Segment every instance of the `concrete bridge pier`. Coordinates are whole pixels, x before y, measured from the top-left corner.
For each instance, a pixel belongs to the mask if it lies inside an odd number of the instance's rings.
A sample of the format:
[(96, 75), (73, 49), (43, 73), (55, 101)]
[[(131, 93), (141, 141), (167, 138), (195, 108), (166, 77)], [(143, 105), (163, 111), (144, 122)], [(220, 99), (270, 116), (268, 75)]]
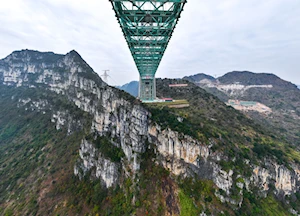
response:
[(156, 98), (156, 85), (155, 76), (151, 77), (140, 77), (139, 86), (139, 96), (140, 100), (145, 101), (154, 101)]

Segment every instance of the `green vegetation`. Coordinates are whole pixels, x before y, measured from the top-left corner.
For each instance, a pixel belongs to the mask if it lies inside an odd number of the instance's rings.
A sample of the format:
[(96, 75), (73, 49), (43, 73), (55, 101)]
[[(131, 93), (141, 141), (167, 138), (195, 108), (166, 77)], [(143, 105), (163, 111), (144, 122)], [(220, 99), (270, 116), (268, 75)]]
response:
[(292, 215), (289, 211), (288, 213), (288, 208), (284, 206), (271, 195), (269, 195), (265, 198), (258, 197), (253, 193), (252, 193), (245, 191), (244, 194), (244, 200), (242, 206), (236, 213), (237, 216), (257, 216), (255, 215), (267, 216), (272, 215), (277, 216), (281, 216)]
[(62, 215), (68, 208), (73, 214), (82, 214), (86, 211), (84, 208), (90, 209), (90, 213), (102, 215), (131, 215), (134, 209), (134, 207), (131, 202), (133, 194), (131, 191), (132, 184), (130, 179), (124, 179), (124, 182), (122, 182), (123, 188), (120, 188), (118, 185), (115, 189), (111, 188), (108, 190), (101, 185), (100, 181), (95, 179), (93, 180), (90, 179), (90, 175), (86, 175), (84, 179), (80, 180), (76, 177), (67, 177), (70, 184), (63, 184), (56, 193), (69, 195), (68, 196), (67, 208), (63, 208), (61, 211)]
[[(38, 198), (41, 189), (46, 188), (51, 191), (57, 186), (64, 175), (68, 175), (72, 176), (73, 170), (73, 165), (78, 154), (77, 150), (81, 139), (84, 135), (84, 129), (87, 124), (91, 124), (91, 119), (88, 115), (69, 103), (63, 98), (45, 90), (33, 89), (15, 88), (0, 86), (0, 91), (2, 95), (0, 99), (0, 174), (1, 178), (0, 185), (0, 214), (10, 215), (23, 214), (34, 214), (46, 208), (47, 202), (38, 203)], [(73, 118), (82, 124), (72, 128), (73, 132), (68, 137), (66, 129), (56, 130), (55, 124), (51, 122), (51, 113), (50, 108), (59, 109), (68, 107), (66, 110), (73, 112)], [(25, 99), (30, 98), (35, 101), (46, 99), (52, 103), (47, 105), (43, 111), (38, 112), (35, 108), (31, 107), (29, 103), (17, 109), (19, 98)], [(39, 197), (45, 200), (50, 198), (43, 197)], [(13, 202), (7, 203), (8, 198)], [(57, 199), (60, 197), (52, 196)]]
[[(88, 70), (83, 70), (86, 71), (78, 74), (78, 75), (84, 78), (89, 80), (93, 80), (97, 85), (97, 86), (101, 87), (103, 83), (103, 82), (99, 76), (94, 72), (93, 71), (91, 68), (88, 68)], [(84, 68), (87, 67), (85, 64), (80, 66)]]
[[(276, 159), (278, 163), (288, 166), (291, 161), (300, 162), (299, 152), (240, 113), (227, 106), (216, 98), (190, 83), (188, 87), (180, 88), (168, 88), (170, 82), (180, 82), (175, 80), (157, 80), (158, 96), (170, 97), (177, 99), (186, 99), (169, 103), (164, 103), (141, 105), (148, 107), (152, 115), (152, 121), (157, 122), (163, 129), (168, 128), (190, 136), (209, 146), (212, 153), (221, 152), (225, 155), (218, 163), (225, 171), (234, 170), (233, 178), (234, 183), (229, 196), (232, 200), (237, 201), (241, 200), (241, 192), (245, 193), (241, 209), (230, 203), (222, 203), (216, 194), (226, 195), (224, 191), (217, 189), (212, 180), (201, 179), (197, 176), (186, 178), (174, 176), (160, 164), (164, 161), (153, 144), (147, 143), (146, 152), (137, 156), (141, 164), (141, 172), (135, 173), (131, 172), (129, 163), (124, 157), (124, 152), (111, 137), (85, 136), (90, 133), (93, 116), (77, 108), (65, 95), (58, 95), (43, 88), (43, 84), (36, 88), (0, 86), (0, 196), (0, 215), (54, 214), (61, 215), (154, 215), (161, 216), (167, 213), (171, 215), (198, 215), (203, 212), (209, 215), (217, 215), (222, 212), (226, 215), (289, 215), (288, 209), (292, 207), (298, 210), (300, 205), (300, 193), (284, 197), (288, 202), (280, 202), (273, 196), (274, 186), (270, 184), (270, 189), (266, 198), (262, 198), (259, 190), (250, 184), (252, 193), (237, 187), (235, 183), (244, 183), (243, 177), (250, 177), (252, 173), (250, 165), (245, 162), (245, 158), (257, 165), (266, 158)], [(103, 187), (103, 181), (94, 177), (94, 170), (89, 171), (80, 179), (73, 175), (74, 166), (79, 156), (78, 151), (80, 143), (84, 137), (94, 144), (104, 157), (125, 167), (128, 172), (122, 172), (120, 167), (119, 183), (110, 189)], [(93, 93), (70, 87), (68, 90), (70, 95), (75, 97), (77, 91), (90, 98), (92, 104), (98, 105), (99, 112), (103, 108)], [(57, 131), (55, 123), (51, 121), (53, 114), (58, 111), (64, 113), (66, 121), (65, 126)], [(47, 105), (40, 110), (29, 103), (22, 105), (19, 99), (29, 99), (36, 101), (47, 101)], [(141, 104), (126, 92), (118, 91), (117, 96), (122, 97), (133, 104)], [(180, 109), (174, 109), (167, 106), (171, 104), (175, 105), (188, 104), (191, 106)], [(96, 74), (81, 73), (81, 76), (94, 80)], [(81, 67), (87, 67), (83, 61)], [(102, 89), (109, 88), (103, 85)], [(35, 80), (33, 75), (30, 79)]]
[(280, 164), (286, 163), (285, 155), (284, 154), (281, 150), (275, 149), (268, 145), (264, 144), (255, 143), (253, 149), (253, 150), (257, 155), (260, 159), (266, 158), (264, 157), (269, 156), (275, 156)]
[(184, 134), (189, 135), (195, 138), (199, 138), (200, 135), (197, 132), (197, 126), (193, 125), (189, 120), (185, 119), (181, 121), (179, 121), (177, 116), (172, 112), (170, 108), (164, 107), (162, 109), (154, 108), (149, 108), (152, 115), (151, 117), (153, 121), (159, 123), (163, 130), (164, 129), (169, 128), (175, 131), (178, 131)]
[[(186, 81), (168, 80), (163, 80), (157, 79), (157, 93), (159, 97), (170, 97), (176, 100), (182, 99), (186, 99), (191, 106), (180, 109), (165, 108), (161, 109), (149, 106), (150, 110), (153, 115), (153, 119), (161, 124), (165, 127), (165, 125), (170, 125), (170, 128), (184, 133), (189, 130), (188, 134), (204, 142), (211, 138), (222, 138), (223, 141), (229, 141), (239, 143), (249, 143), (246, 138), (240, 131), (243, 126), (246, 131), (254, 127), (254, 123), (238, 112), (227, 106), (216, 98), (193, 84)], [(176, 88), (170, 88), (169, 85), (178, 82), (184, 82), (188, 83), (188, 87)], [(176, 128), (176, 122), (178, 116), (184, 119), (183, 126), (179, 128)]]
[(183, 216), (192, 216), (197, 215), (197, 210), (194, 205), (193, 202), (193, 200), (187, 196), (180, 190), (179, 192), (180, 206), (181, 211), (180, 215)]
[[(148, 215), (153, 215), (162, 216), (166, 209), (171, 209), (166, 206), (166, 197), (164, 197), (163, 190), (165, 186), (169, 187), (169, 183), (164, 183), (166, 180), (171, 181), (169, 178), (169, 172), (162, 167), (158, 165), (153, 164), (154, 155), (154, 151), (150, 149), (150, 153), (146, 153), (141, 156), (144, 160), (142, 162), (141, 173), (135, 179), (126, 177), (120, 179), (120, 184), (116, 185), (116, 187), (108, 189), (109, 190), (103, 188), (98, 179), (93, 179), (89, 173), (81, 180), (74, 176), (66, 176), (62, 183), (58, 185), (53, 193), (58, 194), (63, 194), (69, 198), (65, 208), (62, 208), (55, 213), (64, 214), (68, 210), (70, 214), (83, 214), (86, 209), (91, 209), (87, 212), (92, 215), (124, 215), (129, 216), (133, 214), (141, 216)], [(133, 197), (135, 197), (135, 201), (133, 204)], [(174, 196), (174, 191), (170, 191)]]
[[(169, 172), (158, 165), (153, 165), (154, 151), (148, 152), (141, 156), (143, 171), (138, 177), (139, 181), (123, 176), (120, 180), (120, 187), (112, 188), (108, 190), (104, 189), (102, 183), (88, 174), (81, 180), (73, 175), (73, 167), (78, 157), (78, 149), (82, 138), (86, 137), (86, 133), (89, 133), (91, 122), (91, 116), (77, 108), (64, 97), (50, 92), (37, 89), (15, 88), (0, 86), (2, 95), (0, 103), (0, 135), (1, 139), (0, 150), (0, 174), (1, 178), (0, 187), (0, 215), (29, 214), (34, 213), (39, 214), (51, 211), (51, 213), (61, 215), (67, 214), (72, 215), (88, 213), (92, 215), (131, 215), (135, 213), (139, 215), (161, 215), (168, 209), (177, 208), (172, 206), (167, 207), (166, 198), (163, 192), (165, 187), (169, 187)], [(113, 145), (108, 137), (99, 137), (93, 141), (95, 145), (104, 156), (115, 162), (120, 162), (124, 154), (121, 149)], [(50, 121), (53, 112), (49, 109), (62, 111), (76, 120), (76, 127), (72, 128), (73, 133), (67, 136), (67, 127), (56, 131), (55, 124)], [(35, 101), (44, 100), (49, 101), (44, 110), (39, 112), (31, 109), (30, 103), (18, 108), (19, 98), (25, 99), (30, 98)], [(7, 198), (14, 202), (6, 204)], [(135, 196), (135, 204), (131, 203)], [(171, 193), (176, 188), (171, 188)]]
[[(222, 167), (227, 170), (239, 167), (242, 173), (244, 168), (237, 163), (249, 158), (252, 162), (257, 162), (257, 159), (263, 159), (267, 157), (274, 158), (281, 164), (286, 164), (292, 161), (299, 163), (300, 159), (300, 153), (291, 145), (287, 143), (281, 138), (257, 124), (252, 120), (241, 113), (226, 105), (217, 98), (208, 93), (204, 90), (187, 81), (181, 80), (157, 79), (157, 93), (158, 97), (170, 97), (174, 99), (185, 99), (189, 102), (190, 106), (182, 109), (174, 109), (165, 107), (161, 108), (149, 105), (147, 105), (151, 112), (153, 121), (157, 122), (161, 125), (163, 129), (168, 127), (173, 130), (187, 134), (205, 143), (214, 138), (215, 143), (213, 150), (222, 151), (231, 158), (235, 157), (237, 162), (233, 163), (229, 162), (221, 162)], [(188, 87), (176, 88), (170, 88), (168, 84), (176, 84), (179, 83), (187, 83)], [(183, 118), (182, 122), (178, 121), (178, 117)]]
[(180, 188), (179, 196), (180, 200), (181, 211), (181, 215), (198, 215), (204, 212), (209, 215), (219, 215), (221, 211), (226, 212), (230, 215), (233, 215), (232, 209), (228, 204), (224, 205), (215, 194), (216, 190), (216, 187), (212, 181), (194, 178), (183, 178), (179, 177), (177, 181)]
[(97, 137), (97, 138), (94, 142), (96, 148), (102, 153), (104, 157), (108, 158), (113, 162), (120, 162), (122, 157), (126, 156), (125, 155), (122, 149), (113, 145), (110, 140), (106, 137)]
[(261, 139), (255, 141), (257, 141), (258, 142), (254, 142), (254, 145), (252, 149), (259, 159), (262, 159), (266, 157), (274, 157), (277, 161), (279, 164), (283, 164), (287, 166), (289, 162), (293, 161), (299, 164), (300, 160), (300, 152), (296, 150), (294, 146), (289, 145), (267, 138), (262, 137)]
[[(287, 140), (287, 142), (296, 145), (294, 146), (299, 146), (299, 140), (300, 136), (299, 131), (300, 123), (298, 119), (300, 115), (300, 92), (296, 85), (283, 80), (272, 74), (266, 74), (264, 73), (260, 74), (245, 71), (241, 72), (231, 72), (219, 78), (218, 81), (221, 84), (230, 84), (238, 82), (238, 83), (246, 85), (272, 85), (272, 88), (251, 88), (239, 95), (234, 95), (226, 94), (216, 88), (204, 87), (208, 92), (216, 96), (224, 102), (226, 102), (230, 99), (235, 99), (249, 101), (256, 101), (264, 104), (273, 109), (273, 112), (269, 115), (262, 115), (256, 112), (248, 112), (247, 114), (257, 122), (265, 127), (265, 129), (275, 134), (283, 140)], [(199, 79), (203, 79), (205, 75), (185, 77), (187, 79), (193, 81), (191, 82), (199, 81)]]

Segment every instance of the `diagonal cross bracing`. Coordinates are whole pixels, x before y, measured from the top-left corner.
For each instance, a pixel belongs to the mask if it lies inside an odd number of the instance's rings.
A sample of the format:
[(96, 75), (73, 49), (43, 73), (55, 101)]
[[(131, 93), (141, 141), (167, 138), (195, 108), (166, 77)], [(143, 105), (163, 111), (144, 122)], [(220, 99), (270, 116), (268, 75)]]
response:
[(153, 79), (166, 49), (184, 6), (187, 0), (110, 0), (121, 28), (139, 72), (141, 80)]

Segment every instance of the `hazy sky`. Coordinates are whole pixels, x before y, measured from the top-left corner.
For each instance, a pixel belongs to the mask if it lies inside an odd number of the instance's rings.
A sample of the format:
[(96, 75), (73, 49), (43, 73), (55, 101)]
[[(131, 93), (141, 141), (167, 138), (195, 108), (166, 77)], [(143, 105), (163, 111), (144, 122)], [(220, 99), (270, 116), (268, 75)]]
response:
[[(234, 70), (247, 70), (255, 72), (264, 72), (273, 73), (289, 81), (300, 84), (300, 0), (188, 0), (184, 11), (171, 40), (156, 75), (158, 77), (181, 77), (198, 73), (206, 73), (212, 75), (219, 76)], [(42, 51), (51, 51), (64, 54), (74, 49), (92, 66), (95, 71), (101, 74), (103, 69), (110, 69), (110, 85), (123, 84), (132, 80), (138, 80), (138, 72), (116, 19), (109, 0), (10, 0), (1, 2), (0, 9), (0, 58), (4, 58), (14, 50), (31, 49)]]

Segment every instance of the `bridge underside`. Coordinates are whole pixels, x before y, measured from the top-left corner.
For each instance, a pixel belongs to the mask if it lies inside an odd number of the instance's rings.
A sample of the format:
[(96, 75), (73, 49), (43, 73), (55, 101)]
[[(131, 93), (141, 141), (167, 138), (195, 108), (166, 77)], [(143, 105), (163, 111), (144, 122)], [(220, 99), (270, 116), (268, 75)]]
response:
[(140, 75), (140, 79), (139, 96), (141, 100), (150, 101), (156, 98), (155, 78), (155, 74), (157, 70), (179, 18), (184, 6), (187, 0), (110, 0), (130, 50)]

